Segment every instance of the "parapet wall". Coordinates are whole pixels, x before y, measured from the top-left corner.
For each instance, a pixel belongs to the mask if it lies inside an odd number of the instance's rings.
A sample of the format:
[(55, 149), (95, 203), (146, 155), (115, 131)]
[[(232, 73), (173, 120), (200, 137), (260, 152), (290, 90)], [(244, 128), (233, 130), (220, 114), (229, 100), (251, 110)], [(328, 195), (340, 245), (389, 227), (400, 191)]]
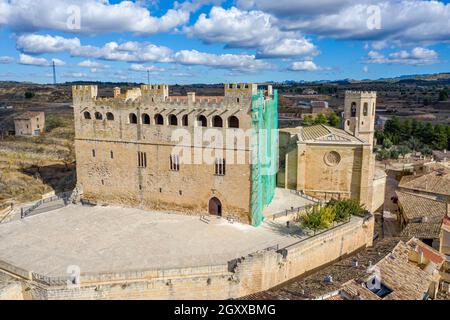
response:
[(164, 270), (135, 271), (81, 276), (81, 284), (79, 288), (68, 288), (63, 279), (51, 279), (43, 277), (39, 278), (33, 273), (33, 281), (24, 282), (30, 290), (32, 299), (226, 299), (242, 297), (251, 294), (269, 289), (328, 263), (332, 262), (361, 248), (372, 245), (374, 221), (373, 216), (366, 219), (354, 217), (350, 222), (283, 249), (271, 248), (231, 261), (226, 265), (221, 265)]

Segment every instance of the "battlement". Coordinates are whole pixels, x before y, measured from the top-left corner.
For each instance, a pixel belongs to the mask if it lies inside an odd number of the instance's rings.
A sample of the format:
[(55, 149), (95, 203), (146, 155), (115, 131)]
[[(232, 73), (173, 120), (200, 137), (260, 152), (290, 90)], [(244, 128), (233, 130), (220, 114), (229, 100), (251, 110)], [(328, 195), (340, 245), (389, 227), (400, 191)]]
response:
[(96, 98), (98, 93), (98, 89), (97, 85), (76, 85), (72, 86), (72, 94), (74, 99), (78, 98), (82, 98), (86, 99), (86, 98), (90, 99), (94, 99)]
[(349, 91), (345, 91), (345, 97), (354, 98), (376, 98), (377, 96), (377, 92), (375, 91), (353, 91), (347, 90)]
[(241, 83), (239, 84), (225, 84), (224, 87), (224, 95), (227, 96), (252, 96), (257, 94), (257, 84), (249, 84)]

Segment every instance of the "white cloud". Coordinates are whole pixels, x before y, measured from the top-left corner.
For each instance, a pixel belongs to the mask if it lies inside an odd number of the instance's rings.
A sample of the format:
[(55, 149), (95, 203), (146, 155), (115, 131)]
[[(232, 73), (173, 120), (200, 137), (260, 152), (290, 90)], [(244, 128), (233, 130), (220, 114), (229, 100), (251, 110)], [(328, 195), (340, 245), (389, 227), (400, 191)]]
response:
[(80, 72), (66, 72), (65, 74), (64, 72), (62, 76), (66, 78), (85, 78), (88, 76), (84, 73)]
[[(286, 30), (300, 30), (305, 33), (334, 38), (374, 41), (386, 41), (413, 44), (418, 42), (425, 43), (432, 43), (450, 40), (450, 4), (439, 1), (413, 0), (382, 0), (378, 1), (368, 0), (317, 0), (313, 1), (299, 0), (280, 0), (276, 1), (268, 0), (238, 0), (238, 5), (247, 10), (258, 9), (271, 14), (277, 18), (277, 25)], [(375, 4), (380, 10), (381, 28), (377, 29), (369, 28), (367, 24), (373, 13), (369, 8)]]
[(253, 55), (231, 54), (223, 54), (219, 55), (200, 52), (196, 50), (181, 50), (175, 54), (175, 61), (185, 65), (201, 65), (229, 69), (252, 72), (258, 70), (270, 69), (272, 66), (266, 62), (258, 59)]
[(368, 66), (363, 66), (362, 70), (364, 73), (368, 73), (369, 71), (369, 70)]
[(102, 64), (98, 62), (94, 61), (87, 59), (89, 60), (85, 60), (77, 64), (79, 67), (95, 69), (102, 69), (107, 68), (110, 66), (103, 64)]
[(165, 70), (163, 68), (159, 68), (155, 66), (151, 65), (152, 66), (146, 66), (142, 64), (131, 64), (129, 70), (133, 71), (144, 72), (150, 71), (151, 72), (160, 72)]
[(317, 54), (317, 49), (311, 42), (296, 32), (284, 32), (274, 25), (275, 19), (268, 14), (260, 11), (243, 11), (235, 7), (229, 9), (225, 9), (220, 7), (213, 7), (208, 15), (202, 13), (193, 26), (184, 28), (184, 30), (189, 36), (198, 38), (207, 43), (225, 43), (228, 47), (247, 48), (257, 48), (257, 56), (266, 57), (286, 57), (302, 55), (313, 55)]
[(59, 59), (53, 59), (50, 61), (44, 58), (40, 57), (36, 57), (24, 54), (20, 54), (19, 59), (19, 63), (24, 65), (45, 66), (51, 66), (53, 62), (54, 62), (56, 66), (61, 66), (65, 65), (65, 62)]
[[(38, 1), (22, 0), (0, 0), (0, 25), (8, 25), (12, 30), (21, 32), (26, 31), (51, 30), (62, 31), (74, 33), (89, 33), (132, 32), (151, 34), (170, 31), (180, 25), (188, 23), (190, 12), (182, 8), (177, 10), (169, 9), (162, 17), (154, 17), (141, 2), (123, 1), (116, 4), (112, 4), (105, 0), (42, 0)], [(76, 11), (71, 10), (74, 6), (79, 9), (80, 17), (76, 16)], [(80, 21), (79, 27), (69, 21)]]
[(25, 53), (32, 53), (34, 54), (60, 52), (67, 52), (76, 57), (96, 58), (98, 59), (119, 61), (138, 62), (154, 61), (163, 62), (171, 62), (172, 50), (166, 47), (152, 44), (128, 41), (120, 44), (116, 42), (112, 42), (106, 43), (103, 47), (99, 47), (88, 45), (82, 45), (77, 37), (69, 39), (58, 36), (31, 34), (26, 34), (19, 37), (16, 45), (17, 49)]
[(309, 60), (304, 60), (306, 61), (301, 61), (293, 62), (289, 68), (289, 70), (294, 71), (304, 71), (311, 72), (320, 70), (320, 69), (313, 61)]
[(439, 63), (439, 57), (437, 52), (433, 50), (421, 47), (417, 47), (409, 51), (403, 50), (386, 55), (377, 51), (370, 51), (367, 56), (365, 60), (366, 63), (379, 64), (393, 64), (416, 65), (429, 65)]
[(0, 64), (8, 64), (13, 62), (14, 60), (14, 58), (9, 56), (0, 56)]

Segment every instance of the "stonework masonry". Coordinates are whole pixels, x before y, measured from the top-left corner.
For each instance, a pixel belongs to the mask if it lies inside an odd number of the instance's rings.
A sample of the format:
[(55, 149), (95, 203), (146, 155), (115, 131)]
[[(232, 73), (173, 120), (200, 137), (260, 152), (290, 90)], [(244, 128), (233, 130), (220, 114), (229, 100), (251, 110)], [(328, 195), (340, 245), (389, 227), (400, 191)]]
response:
[(218, 199), (219, 214), (225, 217), (230, 217), (245, 223), (251, 223), (250, 211), (251, 181), (250, 148), (249, 144), (242, 146), (226, 143), (224, 153), (237, 151), (243, 153), (247, 162), (238, 164), (227, 161), (225, 175), (218, 175), (215, 169), (215, 163), (202, 162), (189, 164), (179, 163), (178, 170), (173, 170), (171, 158), (175, 146), (188, 146), (183, 152), (190, 153), (193, 163), (197, 152), (204, 154), (209, 148), (207, 142), (191, 145), (192, 141), (180, 143), (172, 139), (177, 129), (184, 129), (193, 137), (198, 132), (213, 128), (219, 130), (225, 137), (239, 129), (246, 130), (252, 128), (251, 102), (258, 89), (256, 84), (241, 84), (239, 85), (225, 85), (225, 94), (222, 98), (212, 97), (196, 97), (194, 93), (189, 93), (187, 97), (169, 97), (169, 89), (167, 85), (146, 85), (121, 93), (119, 88), (114, 89), (114, 98), (98, 98), (96, 86), (73, 86), (73, 95), (75, 122), (75, 143), (77, 166), (77, 179), (85, 199), (100, 203), (104, 202), (144, 208), (180, 212), (190, 214), (207, 214), (211, 211), (210, 202), (212, 198)]

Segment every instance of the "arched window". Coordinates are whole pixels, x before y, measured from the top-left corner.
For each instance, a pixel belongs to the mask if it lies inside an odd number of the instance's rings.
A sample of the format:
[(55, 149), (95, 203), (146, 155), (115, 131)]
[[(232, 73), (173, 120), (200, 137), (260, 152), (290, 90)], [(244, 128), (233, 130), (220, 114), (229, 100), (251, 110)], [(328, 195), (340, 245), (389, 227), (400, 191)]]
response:
[(99, 112), (95, 112), (95, 119), (98, 120), (102, 120), (103, 118), (102, 114)]
[(376, 107), (375, 103), (373, 103), (372, 114), (374, 116), (376, 111)]
[(114, 116), (113, 113), (109, 112), (107, 112), (106, 115), (106, 119), (110, 121), (113, 121), (114, 120)]
[(221, 117), (219, 116), (214, 116), (213, 119), (213, 127), (223, 127), (223, 121)]
[(164, 120), (162, 115), (160, 114), (156, 114), (154, 117), (155, 124), (158, 125), (162, 125), (164, 124)]
[(169, 125), (176, 126), (178, 125), (178, 120), (176, 116), (172, 114), (171, 115), (170, 114), (168, 118), (169, 122)]
[(239, 119), (235, 116), (230, 116), (228, 119), (228, 127), (231, 128), (239, 128)]
[(207, 120), (205, 116), (204, 115), (200, 115), (197, 119), (198, 125), (202, 127), (207, 127)]
[(150, 116), (148, 114), (144, 113), (144, 115), (143, 113), (141, 117), (142, 119), (142, 124), (149, 125), (150, 123)]
[(368, 103), (364, 103), (363, 110), (363, 115), (366, 116), (368, 115)]
[(137, 124), (137, 118), (136, 114), (132, 113), (130, 113), (129, 116), (129, 123), (132, 124)]
[(357, 107), (356, 106), (356, 102), (353, 102), (351, 105), (351, 117), (356, 117), (356, 111)]
[(183, 115), (182, 120), (182, 124), (183, 126), (187, 126), (189, 125), (188, 120), (188, 115)]
[(84, 115), (84, 119), (91, 119), (91, 114), (87, 111), (86, 111), (82, 114)]

